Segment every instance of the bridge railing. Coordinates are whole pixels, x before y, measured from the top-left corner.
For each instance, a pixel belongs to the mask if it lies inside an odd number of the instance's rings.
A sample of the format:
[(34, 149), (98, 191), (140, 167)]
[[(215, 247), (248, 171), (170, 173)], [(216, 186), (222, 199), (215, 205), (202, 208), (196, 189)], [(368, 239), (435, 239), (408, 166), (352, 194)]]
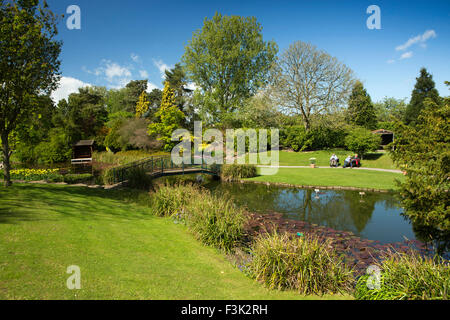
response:
[(205, 172), (214, 174), (218, 174), (220, 170), (220, 165), (208, 165), (203, 158), (201, 164), (194, 164), (194, 157), (191, 158), (191, 164), (177, 164), (173, 162), (171, 156), (154, 156), (136, 161), (120, 166), (112, 168), (112, 177), (113, 184), (119, 183), (128, 180), (129, 174), (130, 171), (135, 168), (140, 168), (144, 170), (148, 173), (155, 176), (161, 176), (168, 172), (175, 173), (184, 174), (187, 169), (197, 168)]

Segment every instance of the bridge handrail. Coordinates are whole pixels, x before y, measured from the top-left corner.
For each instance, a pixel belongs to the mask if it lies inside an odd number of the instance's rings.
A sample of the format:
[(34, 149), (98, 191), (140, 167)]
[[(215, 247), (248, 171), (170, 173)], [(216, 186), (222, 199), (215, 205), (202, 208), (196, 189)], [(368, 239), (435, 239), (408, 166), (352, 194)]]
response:
[[(214, 168), (209, 168), (208, 170), (208, 165), (202, 160), (202, 164), (195, 164), (193, 160), (195, 158), (191, 156), (191, 164), (184, 164), (178, 165), (174, 164), (170, 155), (163, 155), (161, 156), (153, 156), (141, 159), (122, 165), (112, 168), (113, 174), (113, 183), (115, 184), (127, 180), (128, 172), (131, 168), (141, 167), (146, 170), (152, 173), (162, 173), (163, 175), (165, 169), (181, 168), (184, 175), (184, 169), (191, 168), (201, 166), (201, 169), (207, 172), (218, 173), (218, 167)], [(168, 159), (169, 161), (168, 165), (166, 165)], [(150, 168), (150, 163), (151, 165), (151, 171)]]

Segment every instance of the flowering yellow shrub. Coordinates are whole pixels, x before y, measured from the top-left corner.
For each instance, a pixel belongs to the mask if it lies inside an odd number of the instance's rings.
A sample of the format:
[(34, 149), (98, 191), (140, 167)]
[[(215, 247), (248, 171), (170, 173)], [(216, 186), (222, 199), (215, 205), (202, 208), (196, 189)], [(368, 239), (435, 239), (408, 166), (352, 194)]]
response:
[(55, 175), (59, 173), (59, 169), (15, 169), (10, 171), (11, 177), (12, 179), (27, 180), (40, 180), (48, 178), (53, 175)]

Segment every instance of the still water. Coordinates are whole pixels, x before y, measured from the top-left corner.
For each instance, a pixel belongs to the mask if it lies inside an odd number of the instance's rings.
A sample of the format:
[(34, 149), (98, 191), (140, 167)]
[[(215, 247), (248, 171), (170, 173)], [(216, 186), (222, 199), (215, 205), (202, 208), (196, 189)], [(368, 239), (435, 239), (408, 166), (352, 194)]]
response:
[(332, 190), (322, 190), (318, 193), (311, 189), (291, 188), (253, 184), (222, 183), (218, 181), (212, 181), (204, 185), (214, 193), (232, 198), (236, 204), (247, 207), (249, 211), (261, 213), (274, 212), (282, 213), (286, 218), (301, 220), (335, 229), (335, 230), (350, 231), (362, 238), (379, 241), (383, 244), (402, 241), (406, 239), (416, 239), (412, 226), (408, 220), (401, 216), (402, 209), (394, 194), (366, 192), (365, 196), (361, 196), (358, 191)]

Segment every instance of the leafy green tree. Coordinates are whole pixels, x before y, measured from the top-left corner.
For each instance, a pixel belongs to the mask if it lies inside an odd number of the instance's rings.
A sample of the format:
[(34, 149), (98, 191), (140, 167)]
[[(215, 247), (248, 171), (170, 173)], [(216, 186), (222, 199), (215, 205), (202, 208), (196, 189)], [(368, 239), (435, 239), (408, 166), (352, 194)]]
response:
[(35, 109), (36, 105), (35, 100), (38, 95), (44, 93), (49, 93), (56, 88), (60, 77), (59, 72), (60, 63), (59, 56), (61, 49), (61, 42), (54, 39), (57, 34), (57, 17), (49, 10), (45, 1), (41, 6), (38, 0), (14, 0), (8, 1), (0, 0), (0, 133), (4, 162), (4, 177), (6, 186), (11, 185), (10, 174), (10, 161), (11, 151), (9, 143), (10, 135), (17, 125), (28, 119)]
[(213, 107), (208, 110), (219, 122), (223, 115), (236, 109), (246, 99), (255, 94), (260, 87), (266, 82), (268, 74), (277, 52), (277, 45), (272, 41), (264, 41), (261, 33), (262, 29), (255, 17), (226, 16), (216, 13), (211, 20), (205, 19), (202, 30), (196, 31), (186, 47), (182, 60), (185, 65), (189, 78), (201, 88), (207, 99), (213, 100)]
[(393, 159), (406, 173), (406, 180), (400, 184), (400, 193), (405, 213), (411, 220), (416, 228), (426, 232), (428, 241), (437, 241), (441, 244), (437, 247), (441, 252), (450, 245), (450, 211), (449, 207), (450, 171), (450, 98), (446, 97), (440, 105), (431, 98), (424, 99), (424, 108), (417, 119), (414, 127), (401, 124), (397, 128), (392, 155)]
[(372, 133), (371, 131), (361, 127), (358, 127), (351, 130), (348, 134), (345, 139), (345, 144), (348, 150), (350, 150), (358, 154), (363, 160), (364, 155), (370, 152), (377, 150), (381, 143), (381, 137), (378, 135)]
[[(67, 103), (65, 113), (63, 116), (63, 126), (72, 143), (82, 139), (95, 139), (98, 134), (105, 125), (107, 118), (107, 111), (104, 102), (104, 98), (105, 92), (103, 88), (95, 87), (87, 87), (85, 88), (79, 88), (79, 92), (77, 93), (70, 94)], [(98, 144), (101, 141), (97, 141)]]
[(151, 118), (154, 115), (161, 105), (162, 95), (162, 90), (155, 88), (148, 94), (148, 98), (150, 109), (150, 113), (149, 117)]
[(397, 99), (393, 97), (386, 97), (381, 101), (374, 104), (375, 111), (377, 118), (378, 122), (394, 122), (403, 121), (405, 116), (406, 109), (407, 103), (406, 105), (405, 99)]
[(404, 122), (408, 125), (415, 125), (421, 111), (425, 106), (424, 102), (426, 98), (430, 98), (433, 102), (437, 104), (440, 102), (440, 98), (431, 74), (430, 75), (424, 67), (420, 71), (420, 76), (416, 78), (416, 83), (413, 91), (412, 92), (411, 99), (406, 109)]
[(148, 81), (146, 80), (132, 80), (126, 85), (125, 89), (127, 93), (124, 102), (125, 106), (124, 110), (128, 112), (135, 113), (135, 109), (140, 96), (141, 96), (142, 92), (146, 92), (148, 85)]
[(181, 127), (185, 119), (185, 114), (177, 107), (174, 91), (170, 87), (169, 83), (165, 82), (162, 98), (161, 108), (155, 114), (157, 121), (149, 125), (148, 130), (148, 134), (152, 136), (157, 136), (158, 140), (164, 143), (164, 151), (171, 151), (174, 145), (174, 141), (171, 141), (173, 131)]
[(371, 130), (375, 129), (377, 124), (377, 120), (374, 107), (370, 97), (363, 85), (360, 81), (356, 81), (349, 99), (349, 104), (347, 112), (347, 119), (349, 123), (366, 128)]

